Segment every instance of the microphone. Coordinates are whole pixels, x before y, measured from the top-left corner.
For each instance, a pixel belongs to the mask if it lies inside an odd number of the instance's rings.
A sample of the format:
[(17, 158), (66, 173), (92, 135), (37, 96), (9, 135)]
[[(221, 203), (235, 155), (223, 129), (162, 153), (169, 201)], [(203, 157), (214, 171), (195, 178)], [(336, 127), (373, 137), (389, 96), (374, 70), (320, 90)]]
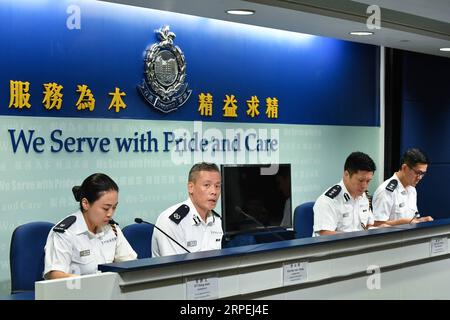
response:
[(148, 222), (140, 218), (135, 218), (134, 221), (139, 224), (144, 223), (149, 224), (154, 226), (154, 228), (155, 228), (161, 232), (167, 237), (188, 253), (192, 253), (191, 252), (178, 242), (161, 229), (154, 224)]
[(419, 212), (416, 212), (413, 217), (409, 222), (409, 224), (411, 224), (413, 220), (420, 217), (420, 216)]
[(286, 240), (278, 234), (269, 229), (262, 223), (258, 220), (252, 216), (246, 213), (238, 206), (236, 206), (235, 209), (235, 211), (241, 214), (247, 218), (251, 220), (261, 227), (265, 230), (269, 232), (279, 239), (283, 241)]

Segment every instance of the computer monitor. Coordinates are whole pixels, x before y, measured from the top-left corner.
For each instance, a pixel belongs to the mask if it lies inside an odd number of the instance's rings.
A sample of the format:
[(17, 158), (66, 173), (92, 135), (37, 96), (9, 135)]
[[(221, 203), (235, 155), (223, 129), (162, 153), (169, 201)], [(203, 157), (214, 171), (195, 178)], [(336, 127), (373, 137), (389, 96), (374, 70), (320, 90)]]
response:
[(244, 165), (221, 165), (222, 185), (222, 220), (224, 233), (228, 235), (257, 231), (262, 231), (274, 228), (292, 228), (291, 183), (291, 169), (290, 164), (278, 164), (278, 170), (274, 170), (274, 166), (255, 164), (248, 164)]

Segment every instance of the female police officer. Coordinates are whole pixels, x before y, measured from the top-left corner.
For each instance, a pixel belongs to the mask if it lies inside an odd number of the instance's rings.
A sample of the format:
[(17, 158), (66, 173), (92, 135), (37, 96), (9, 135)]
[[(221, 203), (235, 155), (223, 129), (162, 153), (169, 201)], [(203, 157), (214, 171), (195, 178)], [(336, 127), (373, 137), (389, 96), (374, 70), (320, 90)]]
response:
[(50, 231), (45, 248), (45, 261), (44, 278), (52, 279), (96, 273), (98, 264), (124, 261), (136, 259), (137, 255), (130, 245), (117, 225), (112, 219), (118, 203), (118, 186), (111, 178), (104, 174), (96, 173), (86, 178), (80, 186), (75, 186), (72, 190), (76, 200), (80, 202), (80, 210), (62, 220)]

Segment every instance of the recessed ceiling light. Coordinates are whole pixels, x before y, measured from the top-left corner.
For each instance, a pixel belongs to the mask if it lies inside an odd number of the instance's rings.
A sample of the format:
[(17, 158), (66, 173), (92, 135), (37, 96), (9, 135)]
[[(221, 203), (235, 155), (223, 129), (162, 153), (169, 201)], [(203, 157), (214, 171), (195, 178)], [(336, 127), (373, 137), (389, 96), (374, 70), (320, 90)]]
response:
[(450, 52), (450, 47), (443, 47), (445, 48), (440, 48), (440, 51)]
[(375, 34), (373, 33), (375, 32), (363, 31), (356, 31), (348, 33), (351, 35), (362, 36), (367, 36)]
[(255, 14), (255, 12), (254, 10), (242, 9), (233, 9), (231, 10), (227, 10), (226, 13), (232, 15), (251, 15)]

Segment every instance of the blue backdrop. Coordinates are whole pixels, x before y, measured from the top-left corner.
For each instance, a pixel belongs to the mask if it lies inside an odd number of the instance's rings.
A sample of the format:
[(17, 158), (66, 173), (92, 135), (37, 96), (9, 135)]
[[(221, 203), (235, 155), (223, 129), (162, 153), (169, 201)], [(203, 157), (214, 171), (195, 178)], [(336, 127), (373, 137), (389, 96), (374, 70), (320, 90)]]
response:
[[(173, 13), (93, 1), (76, 2), (80, 9), (81, 29), (70, 29), (65, 26), (71, 14), (66, 11), (71, 2), (58, 0), (44, 1), (5, 0), (0, 2), (0, 49), (2, 57), (0, 61), (0, 115), (117, 118), (248, 122), (372, 126), (379, 126), (378, 75), (378, 47), (320, 37), (225, 22)], [(184, 52), (187, 63), (187, 81), (193, 92), (187, 103), (175, 112), (164, 114), (154, 109), (143, 100), (136, 88), (142, 82), (144, 67), (143, 59), (146, 48), (157, 41), (154, 31), (167, 23), (176, 35), (175, 43)], [(269, 119), (264, 115), (265, 107), (260, 107), (261, 116), (253, 119), (246, 115), (246, 100), (257, 95), (262, 106), (268, 96), (279, 100), (279, 119)], [(10, 97), (9, 80), (30, 82), (31, 109), (8, 108)], [(54, 82), (64, 86), (62, 110), (46, 110), (42, 105), (43, 83)], [(92, 91), (96, 100), (94, 112), (76, 110), (75, 104), (78, 99), (77, 85), (86, 84)], [(203, 117), (197, 112), (199, 93), (211, 93), (214, 99), (213, 117)], [(127, 94), (124, 98), (127, 108), (117, 113), (108, 109), (111, 97), (107, 94), (116, 87)], [(234, 94), (238, 102), (238, 118), (222, 117), (225, 94)]]
[(428, 173), (418, 185), (418, 206), (423, 215), (431, 215), (435, 218), (450, 217), (450, 199), (447, 185), (450, 180), (450, 132), (450, 59), (446, 58), (415, 53), (405, 52), (403, 56), (403, 71), (401, 147), (402, 152), (411, 147), (417, 147), (423, 150), (428, 156), (431, 162), (428, 168)]

